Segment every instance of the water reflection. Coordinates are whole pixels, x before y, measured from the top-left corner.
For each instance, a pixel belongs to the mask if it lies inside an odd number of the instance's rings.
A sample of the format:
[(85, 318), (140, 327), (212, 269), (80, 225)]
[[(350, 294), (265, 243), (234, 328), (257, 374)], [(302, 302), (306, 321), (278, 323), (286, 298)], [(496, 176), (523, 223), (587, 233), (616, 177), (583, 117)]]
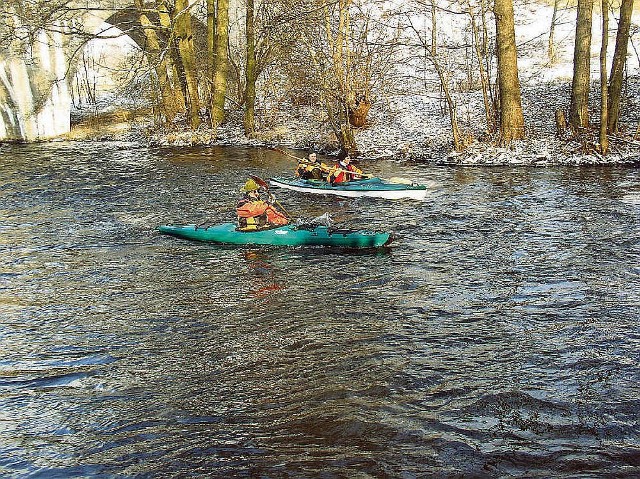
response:
[(269, 256), (256, 249), (244, 249), (241, 254), (246, 264), (250, 274), (249, 279), (252, 289), (251, 295), (256, 298), (264, 298), (272, 294), (285, 289), (283, 285), (279, 283), (277, 277), (279, 273), (270, 260)]

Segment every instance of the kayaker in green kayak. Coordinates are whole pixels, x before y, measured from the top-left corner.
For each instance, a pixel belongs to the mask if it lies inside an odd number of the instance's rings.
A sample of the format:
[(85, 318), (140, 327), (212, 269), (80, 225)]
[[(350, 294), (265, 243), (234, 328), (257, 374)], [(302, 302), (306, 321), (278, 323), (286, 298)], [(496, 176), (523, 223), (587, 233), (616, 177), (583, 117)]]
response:
[[(243, 231), (253, 231), (286, 225), (290, 222), (287, 215), (282, 209), (277, 207), (275, 197), (267, 191), (263, 191), (258, 183), (251, 177), (240, 190), (243, 194), (236, 207), (238, 226), (238, 230)], [(266, 201), (261, 198), (261, 191), (264, 194)]]

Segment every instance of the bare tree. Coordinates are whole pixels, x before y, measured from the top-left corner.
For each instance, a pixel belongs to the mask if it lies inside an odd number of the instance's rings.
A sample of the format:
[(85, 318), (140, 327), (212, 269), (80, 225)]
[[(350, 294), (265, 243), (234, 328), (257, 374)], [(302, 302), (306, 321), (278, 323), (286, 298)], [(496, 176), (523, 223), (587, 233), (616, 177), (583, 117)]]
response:
[(244, 37), (240, 38), (239, 44), (230, 45), (229, 53), (230, 75), (229, 82), (237, 81), (237, 95), (236, 102), (238, 106), (244, 105), (244, 125), (245, 135), (250, 136), (256, 132), (256, 104), (258, 100), (258, 83), (265, 69), (273, 64), (276, 52), (291, 41), (292, 36), (286, 28), (282, 13), (277, 7), (278, 1), (262, 0), (256, 4), (255, 0), (246, 0), (244, 24)]
[(627, 49), (630, 39), (630, 33), (631, 19), (633, 11), (634, 0), (622, 0), (615, 48), (609, 80), (609, 104), (608, 129), (609, 133), (616, 133), (618, 130), (618, 125), (620, 113), (620, 107), (623, 78), (623, 74), (626, 63)]
[(569, 122), (574, 133), (578, 133), (581, 128), (587, 128), (589, 125), (589, 105), (590, 71), (591, 39), (593, 0), (578, 0), (575, 42), (573, 68), (573, 75), (571, 97), (569, 116)]
[(214, 128), (220, 125), (226, 116), (224, 110), (227, 88), (228, 52), (229, 20), (229, 0), (217, 0), (216, 5), (215, 40), (215, 48), (213, 80), (213, 91), (211, 107), (211, 123)]
[(481, 0), (480, 7), (481, 10), (480, 15), (482, 30), (477, 24), (475, 10), (471, 2), (467, 2), (467, 12), (470, 18), (473, 43), (477, 61), (481, 82), (487, 129), (488, 133), (493, 133), (496, 128), (495, 109), (493, 108), (494, 102), (491, 92), (491, 81), (487, 65), (489, 63), (488, 54), (488, 45), (486, 21), (485, 14), (486, 8), (484, 0)]
[(451, 69), (446, 67), (444, 56), (447, 53), (441, 53), (437, 43), (438, 39), (437, 7), (435, 1), (431, 1), (428, 6), (431, 16), (431, 31), (429, 36), (427, 32), (422, 33), (412, 20), (412, 15), (408, 15), (408, 22), (423, 50), (426, 57), (433, 67), (437, 75), (446, 104), (451, 127), (453, 146), (456, 151), (462, 151), (465, 147), (458, 123), (457, 110), (457, 105), (451, 93), (451, 85), (450, 87), (452, 73)]
[(188, 113), (190, 127), (194, 129), (198, 127), (200, 123), (199, 110), (200, 110), (199, 87), (193, 35), (191, 21), (191, 14), (188, 0), (175, 0), (175, 6), (173, 22), (175, 26), (173, 32), (181, 61), (184, 74), (184, 82), (188, 96)]
[(245, 99), (244, 130), (246, 135), (251, 135), (255, 129), (255, 111), (256, 89), (256, 81), (257, 77), (256, 64), (255, 39), (255, 16), (254, 0), (247, 0), (246, 11), (246, 76)]
[(382, 2), (355, 0), (321, 1), (304, 0), (281, 0), (279, 41), (277, 48), (279, 57), (278, 66), (287, 76), (287, 88), (291, 93), (291, 98), (295, 103), (322, 104), (326, 113), (326, 119), (341, 149), (347, 151), (356, 151), (355, 130), (366, 126), (368, 114), (390, 71), (394, 67), (392, 52), (397, 48), (397, 38), (400, 33), (395, 22), (385, 17)]
[[(330, 60), (330, 77), (323, 79), (323, 90), (330, 123), (343, 150), (352, 151), (356, 149), (355, 140), (349, 119), (349, 103), (355, 102), (355, 92), (353, 86), (353, 73), (351, 69), (351, 46), (350, 39), (351, 35), (350, 8), (352, 0), (339, 0), (332, 4), (326, 3), (322, 4), (323, 14), (324, 32), (329, 54), (324, 60)], [(335, 84), (335, 88), (330, 87), (331, 83)]]
[(206, 0), (206, 12), (207, 34), (207, 72), (209, 80), (213, 78), (214, 65), (215, 49), (216, 18), (216, 0)]
[(161, 112), (168, 123), (172, 122), (178, 113), (186, 110), (186, 106), (185, 99), (180, 88), (176, 86), (177, 76), (174, 71), (170, 56), (166, 54), (165, 49), (157, 33), (160, 29), (159, 25), (155, 25), (151, 20), (149, 16), (150, 11), (145, 8), (142, 0), (135, 0), (135, 5), (138, 12), (139, 18), (146, 40), (145, 50), (150, 64), (154, 70), (157, 78), (161, 99)]
[(602, 37), (600, 55), (600, 71), (601, 93), (600, 122), (599, 143), (600, 141), (600, 151), (603, 155), (607, 154), (609, 143), (607, 134), (608, 114), (608, 96), (607, 73), (607, 57), (608, 37), (609, 31), (608, 24), (609, 0), (602, 0), (601, 4), (602, 10)]
[(498, 69), (498, 80), (500, 103), (500, 143), (507, 146), (514, 140), (524, 138), (524, 120), (521, 102), (521, 94), (517, 62), (517, 53), (515, 39), (514, 14), (512, 0), (495, 0), (494, 7), (494, 12), (496, 24), (496, 38)]
[(548, 53), (548, 60), (550, 64), (554, 64), (556, 61), (555, 35), (555, 30), (556, 26), (560, 0), (554, 0), (553, 10), (549, 33), (547, 55)]

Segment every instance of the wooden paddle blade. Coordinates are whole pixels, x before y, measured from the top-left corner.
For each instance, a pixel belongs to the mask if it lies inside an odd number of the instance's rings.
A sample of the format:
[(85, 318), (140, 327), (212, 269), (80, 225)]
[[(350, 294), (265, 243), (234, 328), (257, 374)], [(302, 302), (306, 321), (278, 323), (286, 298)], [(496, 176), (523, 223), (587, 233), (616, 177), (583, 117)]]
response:
[(251, 179), (252, 179), (260, 186), (266, 189), (269, 189), (269, 184), (263, 179), (257, 176), (253, 175), (249, 175)]
[(412, 180), (400, 177), (392, 177), (387, 180), (391, 183), (402, 184), (411, 185), (415, 183)]

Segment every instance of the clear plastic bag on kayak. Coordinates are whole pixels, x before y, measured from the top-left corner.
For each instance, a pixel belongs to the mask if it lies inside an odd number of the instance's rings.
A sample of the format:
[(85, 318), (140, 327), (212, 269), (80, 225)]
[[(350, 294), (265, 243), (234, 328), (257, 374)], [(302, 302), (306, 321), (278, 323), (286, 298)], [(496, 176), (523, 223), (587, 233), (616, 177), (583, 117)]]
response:
[(302, 229), (306, 227), (312, 228), (318, 226), (324, 226), (329, 228), (333, 225), (333, 221), (329, 213), (325, 212), (324, 214), (311, 219), (297, 219), (293, 224), (296, 228)]

